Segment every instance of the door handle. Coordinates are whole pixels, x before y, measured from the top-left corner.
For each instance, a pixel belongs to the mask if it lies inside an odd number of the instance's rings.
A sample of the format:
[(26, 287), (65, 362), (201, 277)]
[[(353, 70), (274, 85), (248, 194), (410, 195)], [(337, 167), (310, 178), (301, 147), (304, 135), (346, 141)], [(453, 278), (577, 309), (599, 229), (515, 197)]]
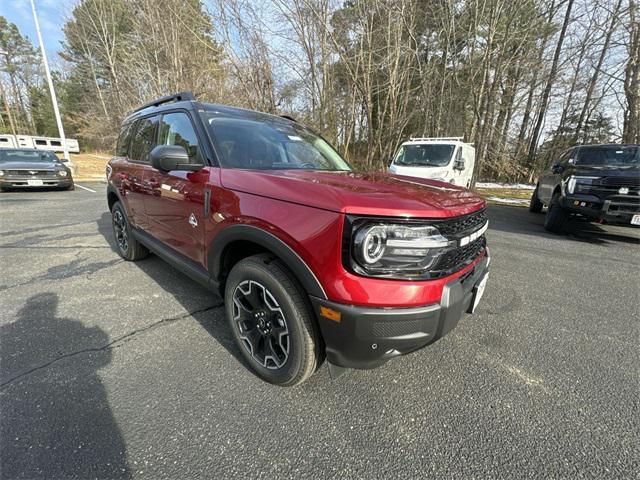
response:
[(206, 220), (209, 216), (210, 210), (210, 203), (211, 191), (209, 188), (205, 188), (204, 191), (204, 217)]

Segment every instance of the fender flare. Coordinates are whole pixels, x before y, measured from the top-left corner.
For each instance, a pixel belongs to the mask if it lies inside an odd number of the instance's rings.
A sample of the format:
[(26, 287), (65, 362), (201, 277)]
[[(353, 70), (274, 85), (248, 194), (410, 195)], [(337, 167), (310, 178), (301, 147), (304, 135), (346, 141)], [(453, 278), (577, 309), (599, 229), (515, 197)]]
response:
[(124, 202), (122, 200), (120, 193), (116, 187), (111, 184), (108, 184), (107, 189), (107, 199), (112, 192), (124, 206)]
[(313, 272), (300, 256), (288, 245), (275, 235), (255, 226), (243, 224), (237, 224), (225, 228), (216, 235), (209, 248), (207, 255), (209, 273), (213, 280), (220, 281), (222, 274), (222, 260), (224, 251), (229, 244), (235, 241), (249, 241), (264, 247), (278, 257), (292, 272), (308, 294), (323, 299), (328, 299), (318, 279)]

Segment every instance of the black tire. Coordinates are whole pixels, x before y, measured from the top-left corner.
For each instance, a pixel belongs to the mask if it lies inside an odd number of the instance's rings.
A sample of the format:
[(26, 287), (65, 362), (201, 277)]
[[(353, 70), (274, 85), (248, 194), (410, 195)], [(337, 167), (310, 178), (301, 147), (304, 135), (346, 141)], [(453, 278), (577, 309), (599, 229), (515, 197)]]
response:
[(321, 364), (323, 359), (323, 346), (311, 305), (297, 281), (281, 261), (269, 255), (259, 254), (242, 260), (233, 267), (227, 279), (225, 289), (225, 306), (227, 319), (237, 345), (244, 358), (256, 374), (267, 382), (281, 386), (292, 386), (300, 384), (310, 377)]
[(68, 191), (72, 191), (75, 190), (75, 185), (73, 182), (70, 186), (66, 187), (67, 192)]
[(539, 200), (538, 194), (538, 190), (539, 186), (537, 185), (532, 194), (531, 201), (530, 199), (529, 211), (533, 213), (541, 213), (543, 207), (543, 203)]
[(120, 202), (115, 202), (112, 207), (112, 224), (117, 251), (122, 258), (127, 261), (137, 261), (147, 257), (149, 250), (136, 240), (133, 235), (123, 207)]
[(546, 215), (544, 225), (545, 229), (553, 233), (563, 233), (569, 217), (569, 216), (565, 209), (560, 205), (560, 194), (556, 192), (553, 196)]

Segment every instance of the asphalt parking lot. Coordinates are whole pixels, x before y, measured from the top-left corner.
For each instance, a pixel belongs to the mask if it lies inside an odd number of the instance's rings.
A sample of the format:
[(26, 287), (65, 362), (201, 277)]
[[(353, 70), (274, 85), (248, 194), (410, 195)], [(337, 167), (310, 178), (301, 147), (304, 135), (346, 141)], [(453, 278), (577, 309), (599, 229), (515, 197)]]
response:
[(114, 251), (103, 184), (86, 184), (96, 193), (81, 189), (71, 192), (16, 192), (0, 194), (0, 406), (1, 478), (303, 478), (546, 477), (637, 478), (640, 470), (640, 284), (640, 230), (576, 224), (570, 236), (552, 236), (542, 230), (543, 217), (515, 207), (491, 206), (488, 238), (493, 257), (491, 277), (478, 314), (465, 317), (456, 330), (431, 347), (371, 371), (354, 371), (333, 382), (325, 366), (304, 385), (286, 390), (263, 383), (243, 365), (227, 330), (219, 300), (154, 256), (136, 264), (123, 262)]

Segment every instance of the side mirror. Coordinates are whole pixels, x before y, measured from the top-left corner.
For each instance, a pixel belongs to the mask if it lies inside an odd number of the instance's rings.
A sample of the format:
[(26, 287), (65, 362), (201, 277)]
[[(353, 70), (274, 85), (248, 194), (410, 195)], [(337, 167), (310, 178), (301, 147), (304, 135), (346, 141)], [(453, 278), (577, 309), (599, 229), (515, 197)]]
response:
[(197, 171), (203, 168), (203, 164), (193, 164), (189, 163), (189, 157), (187, 152), (182, 146), (176, 145), (157, 145), (150, 153), (151, 165), (156, 169), (163, 172), (167, 172), (175, 170), (192, 171)]
[(552, 165), (551, 170), (553, 174), (559, 174), (563, 172), (564, 168), (561, 164), (560, 164), (557, 163)]
[(462, 155), (462, 148), (458, 146), (458, 150), (454, 162), (453, 167), (455, 170), (459, 170), (461, 171), (465, 169), (465, 161)]

